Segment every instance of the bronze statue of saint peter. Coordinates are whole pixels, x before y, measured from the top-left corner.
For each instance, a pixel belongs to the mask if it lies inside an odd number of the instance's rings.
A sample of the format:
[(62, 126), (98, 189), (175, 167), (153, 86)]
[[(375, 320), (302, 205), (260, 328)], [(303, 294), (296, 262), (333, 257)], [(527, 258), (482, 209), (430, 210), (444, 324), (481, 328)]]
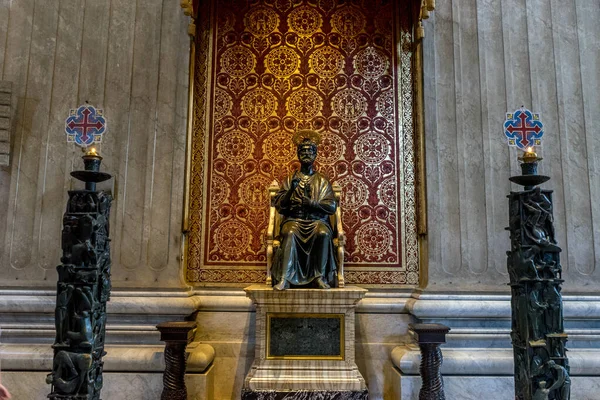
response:
[(336, 262), (332, 239), (333, 233), (328, 217), (335, 213), (337, 205), (331, 184), (325, 176), (314, 170), (313, 165), (316, 159), (319, 136), (315, 131), (301, 130), (294, 137), (294, 142), (297, 146), (297, 155), (302, 167), (284, 180), (281, 188), (274, 197), (274, 206), (282, 216), (279, 236), (281, 244), (274, 255), (272, 273), (276, 290), (284, 290), (294, 286), (311, 285), (321, 289), (328, 289), (336, 284)]

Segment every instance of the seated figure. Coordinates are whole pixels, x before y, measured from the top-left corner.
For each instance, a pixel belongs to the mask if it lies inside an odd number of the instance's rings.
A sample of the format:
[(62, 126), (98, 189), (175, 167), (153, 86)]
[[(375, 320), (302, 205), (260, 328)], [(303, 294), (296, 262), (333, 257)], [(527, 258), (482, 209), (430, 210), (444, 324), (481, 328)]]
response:
[[(333, 242), (334, 232), (329, 218), (336, 213), (337, 203), (331, 184), (327, 178), (312, 168), (317, 155), (318, 133), (305, 130), (297, 133), (294, 137), (301, 168), (286, 178), (281, 187), (272, 198), (272, 204), (281, 217), (279, 229), (279, 244), (273, 255), (271, 274), (277, 290), (284, 290), (294, 286), (312, 285), (318, 288), (327, 289), (336, 285), (337, 272), (336, 249)], [(337, 254), (343, 256), (343, 247)]]

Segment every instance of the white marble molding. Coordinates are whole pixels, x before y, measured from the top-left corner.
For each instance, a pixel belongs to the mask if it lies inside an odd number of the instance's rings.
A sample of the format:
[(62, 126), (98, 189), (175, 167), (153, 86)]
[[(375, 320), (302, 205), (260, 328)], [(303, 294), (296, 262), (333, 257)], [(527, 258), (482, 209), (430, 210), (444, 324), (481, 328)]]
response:
[[(160, 397), (164, 367), (164, 343), (160, 341), (160, 334), (155, 327), (159, 322), (182, 320), (194, 312), (201, 301), (201, 297), (182, 292), (124, 292), (114, 291), (108, 304), (104, 366), (105, 382), (101, 397), (108, 399), (146, 400)], [(45, 382), (45, 377), (52, 369), (55, 328), (54, 323), (55, 293), (51, 291), (0, 290), (0, 327), (2, 331), (0, 350), (3, 384), (7, 386), (15, 399), (43, 399), (50, 391), (50, 387)], [(214, 370), (212, 366), (215, 356), (215, 349), (209, 344), (194, 341), (187, 348), (188, 354), (186, 381), (189, 398), (206, 400), (214, 398)]]
[[(415, 318), (423, 322), (436, 322), (445, 324), (451, 328), (446, 341), (441, 347), (444, 358), (441, 371), (444, 378), (446, 397), (477, 400), (483, 398), (491, 400), (508, 400), (514, 398), (513, 361), (513, 352), (509, 334), (511, 322), (510, 296), (485, 294), (439, 294), (422, 293), (407, 303), (407, 308)], [(572, 399), (597, 400), (597, 389), (600, 383), (600, 296), (576, 295), (567, 295), (563, 297), (565, 325), (565, 330), (569, 337), (567, 345), (572, 381)], [(390, 398), (406, 400), (418, 399), (420, 384), (419, 368), (421, 359), (418, 346), (415, 341), (394, 348), (391, 353), (393, 383)]]

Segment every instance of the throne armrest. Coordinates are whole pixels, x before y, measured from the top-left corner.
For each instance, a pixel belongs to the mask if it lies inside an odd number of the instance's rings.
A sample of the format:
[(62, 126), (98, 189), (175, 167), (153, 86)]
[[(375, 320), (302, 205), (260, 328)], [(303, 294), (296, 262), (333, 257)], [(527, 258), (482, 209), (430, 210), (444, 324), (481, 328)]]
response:
[(341, 197), (342, 188), (339, 184), (335, 182), (332, 187), (337, 204), (336, 212), (335, 212), (333, 220), (334, 238), (334, 242), (337, 252), (336, 256), (338, 265), (338, 287), (345, 287), (344, 272), (344, 263), (345, 241), (345, 234), (342, 226)]
[(269, 204), (269, 219), (265, 237), (266, 247), (266, 259), (267, 263), (266, 280), (267, 286), (272, 284), (271, 274), (272, 260), (275, 248), (279, 246), (279, 241), (275, 240), (278, 233), (279, 223), (278, 219), (279, 215), (273, 203), (274, 198), (279, 189), (279, 184), (275, 180), (268, 186)]

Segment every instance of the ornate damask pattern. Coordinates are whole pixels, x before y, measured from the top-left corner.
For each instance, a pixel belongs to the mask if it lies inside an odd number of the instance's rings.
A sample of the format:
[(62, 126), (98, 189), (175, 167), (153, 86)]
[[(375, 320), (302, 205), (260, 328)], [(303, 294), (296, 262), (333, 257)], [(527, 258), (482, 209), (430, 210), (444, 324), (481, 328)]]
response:
[[(244, 283), (264, 281), (265, 250), (263, 240), (268, 218), (267, 185), (275, 179), (280, 181), (298, 166), (291, 137), (300, 128), (315, 129), (323, 134), (318, 157), (319, 169), (342, 186), (343, 223), (347, 234), (346, 281), (352, 283), (377, 284), (418, 284), (418, 258), (416, 242), (412, 112), (411, 46), (402, 46), (399, 66), (396, 42), (412, 41), (409, 11), (398, 9), (408, 6), (386, 1), (369, 2), (368, 7), (326, 0), (313, 1), (232, 0), (216, 2), (216, 28), (212, 37), (208, 36), (209, 28), (201, 25), (197, 36), (196, 83), (195, 94), (194, 131), (192, 155), (189, 247), (187, 279), (192, 283)], [(382, 15), (397, 15), (402, 15), (399, 27), (393, 18), (382, 19)], [(203, 203), (205, 182), (209, 201)], [(208, 66), (212, 55), (213, 72)]]

